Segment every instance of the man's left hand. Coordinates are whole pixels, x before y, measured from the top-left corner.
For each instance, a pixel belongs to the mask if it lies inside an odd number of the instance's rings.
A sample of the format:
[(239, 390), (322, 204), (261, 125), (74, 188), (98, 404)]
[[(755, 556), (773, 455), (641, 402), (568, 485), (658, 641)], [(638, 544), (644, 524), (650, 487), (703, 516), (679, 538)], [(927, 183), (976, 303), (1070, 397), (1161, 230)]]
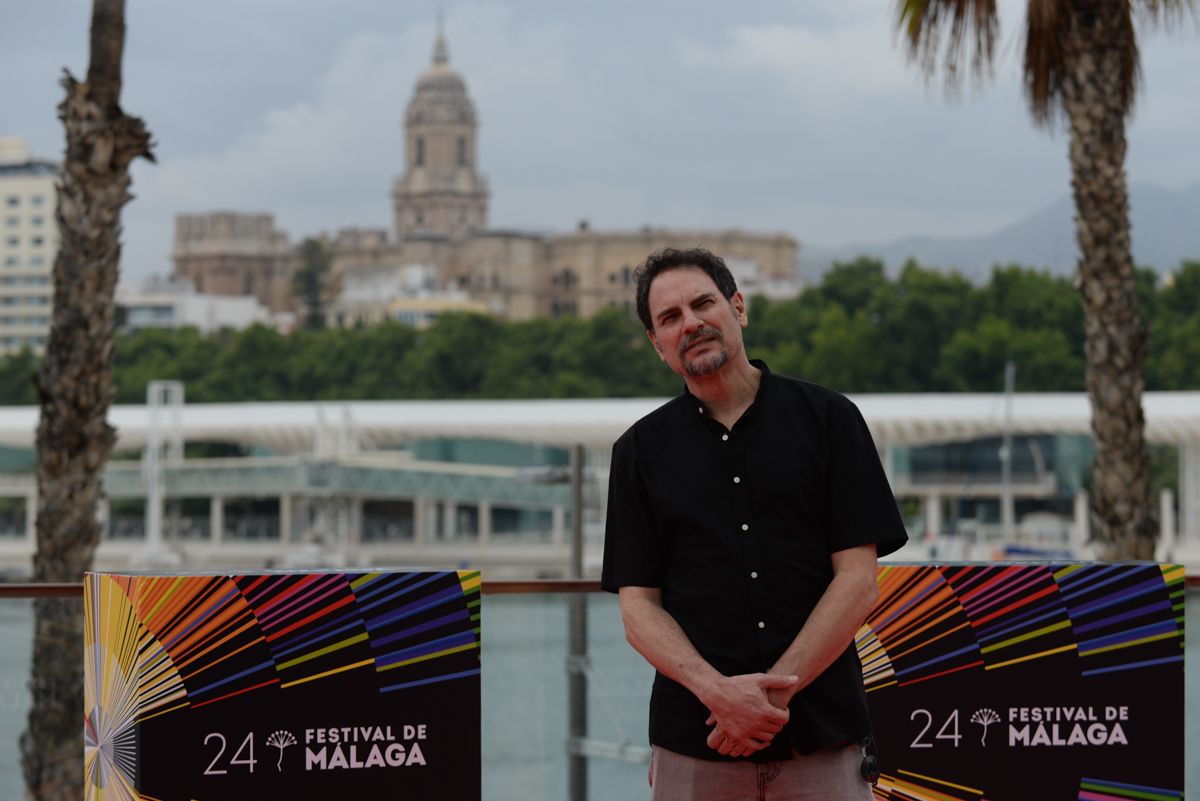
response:
[[(770, 744), (770, 739), (762, 739), (748, 738), (740, 740), (734, 737), (723, 725), (718, 723), (708, 737), (707, 744), (720, 754), (735, 757), (748, 756), (766, 747)], [(706, 723), (711, 726), (717, 721), (711, 716)]]
[(706, 724), (715, 727), (706, 740), (708, 746), (722, 754), (736, 757), (749, 755), (768, 746), (788, 717), (787, 702), (797, 690), (797, 677), (765, 674), (749, 674), (730, 678), (741, 687), (747, 685), (756, 687), (760, 704), (765, 700), (764, 711), (770, 710), (769, 716), (747, 726), (747, 720), (738, 719), (750, 710), (738, 703), (732, 709), (733, 715), (719, 717), (717, 711), (712, 710)]

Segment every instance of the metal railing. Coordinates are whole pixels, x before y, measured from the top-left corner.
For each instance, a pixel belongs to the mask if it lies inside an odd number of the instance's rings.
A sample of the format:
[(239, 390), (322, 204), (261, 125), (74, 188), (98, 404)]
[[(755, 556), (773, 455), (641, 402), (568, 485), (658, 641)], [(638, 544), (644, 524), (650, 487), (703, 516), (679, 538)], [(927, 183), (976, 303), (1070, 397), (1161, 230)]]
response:
[[(532, 579), (528, 580), (502, 580), (482, 581), (482, 594), (504, 595), (527, 594), (592, 593), (600, 591), (599, 581), (591, 579)], [(83, 583), (47, 583), (27, 582), (25, 583), (0, 583), (0, 599), (59, 597), (64, 598), (82, 598)]]
[[(483, 580), (481, 587), (484, 595), (501, 595), (583, 593), (600, 593), (600, 582), (594, 579), (529, 579), (525, 580)], [(0, 583), (0, 599), (53, 597), (82, 598), (82, 583), (43, 583), (27, 582), (23, 583)], [(1200, 573), (1186, 575), (1185, 587), (1191, 591), (1200, 590)]]

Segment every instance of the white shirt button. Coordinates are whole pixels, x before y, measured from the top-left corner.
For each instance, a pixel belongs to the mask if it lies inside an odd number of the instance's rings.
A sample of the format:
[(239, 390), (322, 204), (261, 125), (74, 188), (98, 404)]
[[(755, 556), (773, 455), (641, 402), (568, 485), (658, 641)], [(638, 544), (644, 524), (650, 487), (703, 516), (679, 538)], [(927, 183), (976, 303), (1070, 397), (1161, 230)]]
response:
[(758, 624), (758, 628), (762, 629), (765, 628), (765, 622), (759, 620)]
[(733, 481), (736, 485), (737, 484), (741, 482), (741, 478), (739, 476), (735, 476), (733, 477)]
[(698, 408), (698, 412), (701, 414), (705, 413), (704, 412), (704, 408), (701, 406), (699, 407)]
[(757, 579), (758, 575), (756, 571), (752, 571), (749, 576), (753, 579)]
[(721, 437), (723, 441), (728, 441), (729, 437), (730, 436), (726, 433), (721, 435), (723, 436)]
[(744, 531), (748, 531), (749, 530), (749, 526), (746, 522), (741, 525), (741, 529)]

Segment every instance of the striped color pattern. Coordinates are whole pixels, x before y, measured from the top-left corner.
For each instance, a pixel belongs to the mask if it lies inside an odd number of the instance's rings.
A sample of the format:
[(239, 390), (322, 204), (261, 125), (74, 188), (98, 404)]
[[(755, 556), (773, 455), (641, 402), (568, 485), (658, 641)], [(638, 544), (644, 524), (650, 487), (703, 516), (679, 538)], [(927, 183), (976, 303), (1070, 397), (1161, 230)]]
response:
[(85, 578), (85, 760), (87, 801), (123, 801), (140, 798), (135, 788), (138, 724), (155, 716), (215, 704), (252, 692), (286, 692), (288, 688), (352, 672), (362, 673), (380, 693), (479, 676), (480, 670), (480, 574), (476, 571), (281, 573), (238, 576), (138, 576), (89, 573)]

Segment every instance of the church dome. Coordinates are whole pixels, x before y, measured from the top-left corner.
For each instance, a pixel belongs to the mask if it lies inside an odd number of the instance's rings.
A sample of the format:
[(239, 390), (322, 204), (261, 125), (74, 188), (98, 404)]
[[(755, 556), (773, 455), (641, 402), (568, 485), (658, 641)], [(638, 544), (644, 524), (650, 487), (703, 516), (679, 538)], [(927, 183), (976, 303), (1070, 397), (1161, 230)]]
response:
[(408, 124), (437, 123), (475, 123), (475, 109), (467, 93), (466, 85), (462, 77), (450, 67), (445, 37), (439, 32), (436, 40), (432, 64), (419, 76), (413, 96), (408, 106), (406, 118)]

